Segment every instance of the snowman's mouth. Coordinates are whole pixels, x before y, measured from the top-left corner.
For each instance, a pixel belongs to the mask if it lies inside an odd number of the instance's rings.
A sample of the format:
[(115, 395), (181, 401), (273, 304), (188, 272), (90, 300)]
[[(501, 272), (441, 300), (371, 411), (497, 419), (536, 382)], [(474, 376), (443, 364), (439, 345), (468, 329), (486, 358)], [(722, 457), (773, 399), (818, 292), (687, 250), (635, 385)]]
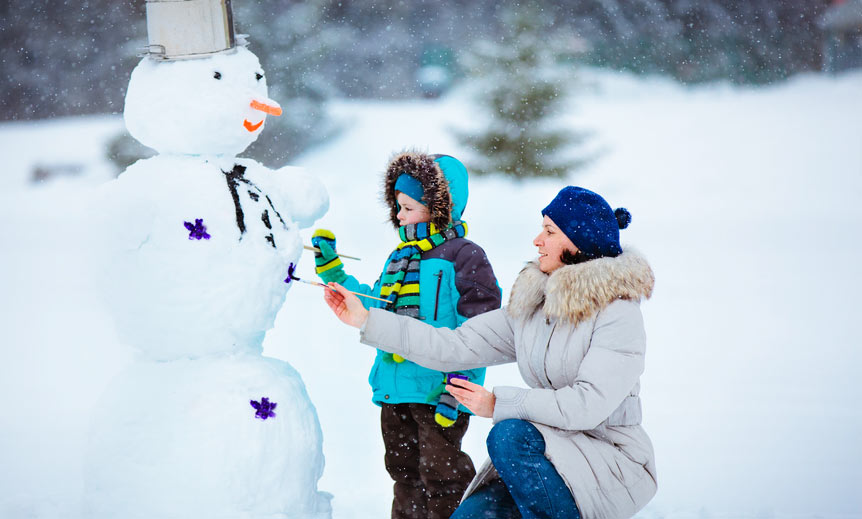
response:
[(249, 132), (253, 132), (259, 129), (263, 123), (263, 120), (257, 123), (252, 123), (246, 119), (245, 121), (244, 119), (243, 125)]

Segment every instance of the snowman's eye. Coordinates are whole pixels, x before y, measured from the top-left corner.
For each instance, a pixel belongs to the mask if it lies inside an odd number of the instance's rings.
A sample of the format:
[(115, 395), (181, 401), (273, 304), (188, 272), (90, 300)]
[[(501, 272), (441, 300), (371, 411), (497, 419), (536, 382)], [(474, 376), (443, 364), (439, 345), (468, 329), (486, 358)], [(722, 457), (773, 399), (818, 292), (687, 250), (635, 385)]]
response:
[(260, 73), (255, 73), (255, 76), (258, 81), (260, 81), (264, 76)]
[(215, 71), (213, 75), (214, 79), (219, 80), (222, 78), (222, 74), (220, 72), (216, 71)]

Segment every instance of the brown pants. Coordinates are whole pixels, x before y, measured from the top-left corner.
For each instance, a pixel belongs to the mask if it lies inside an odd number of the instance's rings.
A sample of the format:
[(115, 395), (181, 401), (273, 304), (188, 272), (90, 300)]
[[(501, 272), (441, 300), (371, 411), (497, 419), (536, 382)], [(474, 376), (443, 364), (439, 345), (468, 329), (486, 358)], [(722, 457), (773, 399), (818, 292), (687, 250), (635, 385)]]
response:
[(469, 414), (460, 413), (455, 424), (447, 428), (441, 426), (434, 421), (435, 406), (415, 403), (400, 404), (382, 404), (381, 415), (381, 426), (385, 449), (385, 466), (394, 481), (394, 496), (391, 515), (392, 519), (448, 519), (457, 507), (466, 488), (475, 475), (475, 468), (469, 456), (461, 450), (461, 442), (469, 423)]

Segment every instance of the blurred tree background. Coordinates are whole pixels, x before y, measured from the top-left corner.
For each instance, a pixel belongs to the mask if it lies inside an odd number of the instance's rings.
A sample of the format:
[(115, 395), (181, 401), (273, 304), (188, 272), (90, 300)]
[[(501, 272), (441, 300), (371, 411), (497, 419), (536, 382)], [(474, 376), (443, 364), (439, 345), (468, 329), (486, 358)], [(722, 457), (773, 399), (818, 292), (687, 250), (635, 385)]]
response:
[(533, 2), (514, 7), (506, 6), (500, 14), (503, 30), (498, 39), (478, 39), (464, 55), (462, 63), (477, 85), (476, 102), (484, 108), (488, 118), (475, 134), (465, 133), (460, 136), (474, 152), (467, 160), (470, 171), (479, 174), (500, 173), (519, 178), (542, 176), (561, 177), (580, 166), (580, 161), (565, 155), (582, 142), (584, 136), (555, 123), (558, 115), (565, 112), (566, 95), (572, 90), (576, 80), (570, 61), (583, 51), (582, 41), (565, 28), (556, 27), (552, 15), (541, 8), (540, 4)]
[[(481, 42), (500, 42), (504, 48), (513, 29), (504, 13), (520, 6), (522, 2), (487, 0), (341, 0), (233, 0), (237, 33), (249, 34), (250, 47), (260, 58), (267, 73), (272, 98), (282, 103), (286, 114), (267, 123), (270, 130), (246, 154), (272, 164), (284, 161), (334, 132), (322, 106), (332, 96), (385, 99), (439, 95), (441, 82), (457, 81), (466, 74), (457, 63)], [(547, 34), (570, 34), (587, 44), (579, 62), (598, 66), (667, 75), (688, 83), (723, 80), (741, 84), (763, 84), (781, 80), (797, 73), (824, 69), (823, 52), (829, 36), (818, 22), (834, 0), (536, 0)], [(0, 90), (0, 120), (20, 120), (84, 114), (121, 113), (128, 77), (146, 43), (144, 0), (52, 0), (25, 2), (1, 1), (0, 6), (0, 64), (3, 80)]]

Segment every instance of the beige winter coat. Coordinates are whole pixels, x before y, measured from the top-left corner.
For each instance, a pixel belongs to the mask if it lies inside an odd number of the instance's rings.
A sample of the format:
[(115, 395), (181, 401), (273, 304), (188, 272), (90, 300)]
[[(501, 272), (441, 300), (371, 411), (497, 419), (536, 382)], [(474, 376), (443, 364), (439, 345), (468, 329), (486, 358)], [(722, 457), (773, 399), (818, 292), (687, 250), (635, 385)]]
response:
[[(647, 262), (634, 252), (627, 251), (615, 258), (604, 258), (562, 267), (547, 276), (532, 262), (516, 278), (508, 307), (471, 318), (456, 330), (430, 327), (415, 319), (403, 318), (390, 312), (372, 310), (362, 330), (362, 343), (400, 355), (434, 370), (453, 371), (516, 361), (528, 388), (503, 386), (492, 389), (496, 397), (493, 422), (514, 418), (528, 420), (540, 430), (546, 442), (546, 455), (570, 488), (583, 518), (629, 518), (646, 505), (656, 492), (656, 474), (652, 444), (642, 427), (638, 379), (644, 368), (645, 336), (639, 301), (650, 296), (655, 279)], [(497, 474), (488, 460), (467, 490), (465, 497)]]

